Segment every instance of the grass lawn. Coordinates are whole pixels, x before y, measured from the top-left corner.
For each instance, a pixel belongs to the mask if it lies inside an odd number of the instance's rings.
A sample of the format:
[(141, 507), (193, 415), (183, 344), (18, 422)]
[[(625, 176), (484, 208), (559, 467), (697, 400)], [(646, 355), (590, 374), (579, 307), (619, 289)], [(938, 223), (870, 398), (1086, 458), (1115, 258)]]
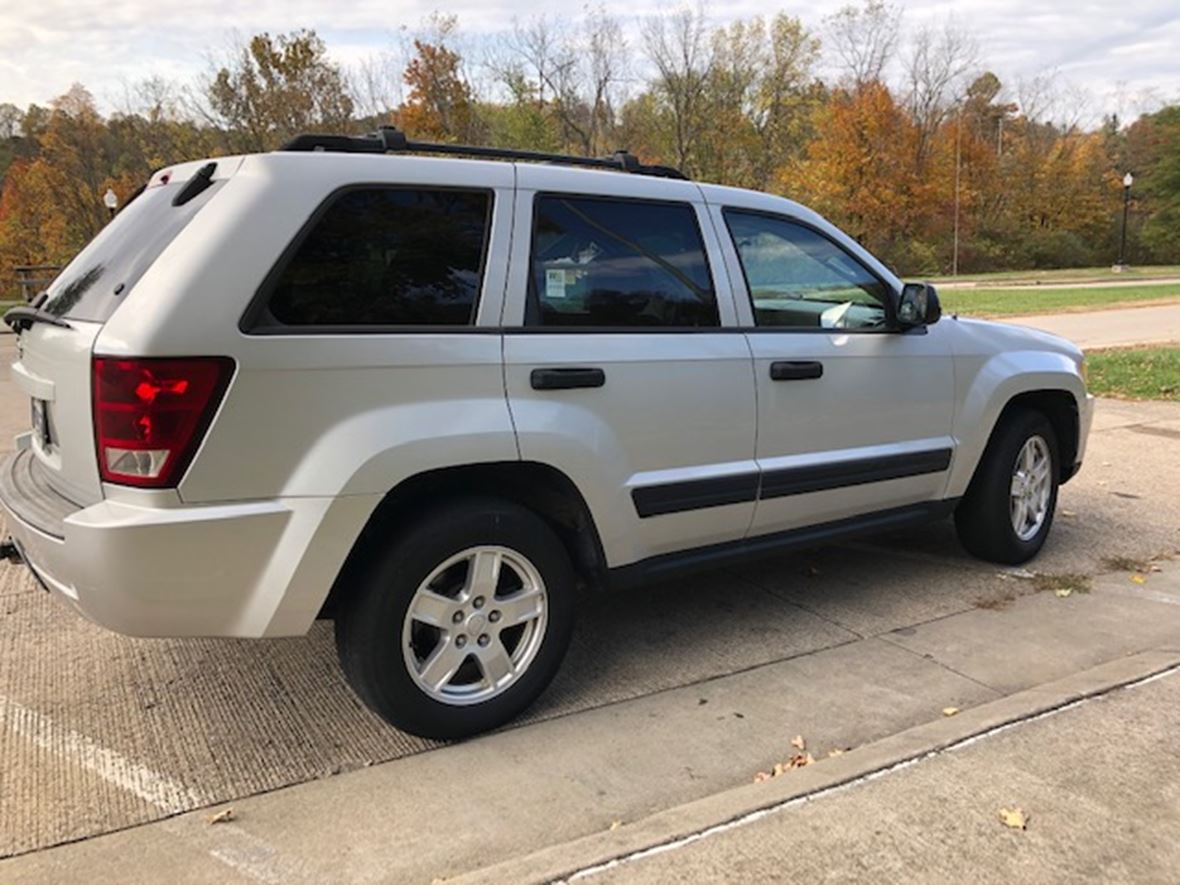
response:
[(1180, 299), (1180, 284), (1064, 288), (989, 289), (979, 288), (955, 289), (940, 289), (939, 295), (944, 311), (966, 315), (989, 316), (1047, 313), (1094, 309), (1120, 304), (1155, 300)]
[(994, 283), (998, 285), (1021, 283), (1061, 283), (1079, 281), (1087, 282), (1167, 278), (1180, 276), (1180, 265), (1167, 266), (1133, 266), (1120, 273), (1114, 273), (1109, 266), (1090, 268), (1075, 268), (1044, 270), (1026, 270), (960, 275), (956, 277), (945, 276), (928, 278), (935, 283), (967, 282)]
[(1180, 345), (1167, 345), (1087, 351), (1088, 381), (1089, 390), (1096, 395), (1133, 399), (1154, 399), (1180, 402)]

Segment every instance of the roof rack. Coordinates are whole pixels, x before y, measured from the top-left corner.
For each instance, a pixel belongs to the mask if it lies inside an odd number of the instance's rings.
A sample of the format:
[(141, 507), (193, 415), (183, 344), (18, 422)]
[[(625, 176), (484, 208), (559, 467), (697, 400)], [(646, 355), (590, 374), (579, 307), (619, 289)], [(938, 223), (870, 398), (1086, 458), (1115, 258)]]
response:
[(306, 134), (297, 136), (282, 146), (279, 150), (300, 152), (313, 151), (377, 154), (415, 152), (519, 160), (606, 169), (673, 179), (687, 180), (687, 176), (675, 167), (642, 164), (634, 155), (624, 150), (618, 150), (608, 157), (594, 158), (494, 147), (410, 141), (396, 127), (384, 126), (372, 134), (361, 136)]

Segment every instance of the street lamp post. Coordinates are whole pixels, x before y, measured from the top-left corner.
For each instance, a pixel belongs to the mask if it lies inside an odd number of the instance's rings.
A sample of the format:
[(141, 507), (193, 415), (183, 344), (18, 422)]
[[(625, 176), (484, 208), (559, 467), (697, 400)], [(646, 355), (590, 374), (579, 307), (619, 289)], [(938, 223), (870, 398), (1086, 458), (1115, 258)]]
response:
[(1123, 208), (1119, 255), (1117, 262), (1113, 269), (1120, 272), (1126, 269), (1126, 249), (1127, 227), (1130, 192), (1134, 180), (1132, 173), (1127, 172), (1123, 178)]
[(103, 196), (102, 200), (109, 213), (111, 220), (115, 216), (118, 205), (118, 198), (112, 188), (108, 188)]

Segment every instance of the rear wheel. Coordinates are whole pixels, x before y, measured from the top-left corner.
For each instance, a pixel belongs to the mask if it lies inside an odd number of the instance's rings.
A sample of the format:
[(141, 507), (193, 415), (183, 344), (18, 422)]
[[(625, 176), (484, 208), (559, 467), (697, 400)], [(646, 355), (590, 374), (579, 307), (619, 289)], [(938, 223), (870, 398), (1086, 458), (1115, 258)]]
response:
[(955, 522), (960, 540), (968, 551), (982, 559), (1014, 565), (1028, 560), (1041, 549), (1051, 528), (1057, 498), (1059, 477), (1057, 440), (1052, 425), (1044, 415), (1036, 411), (1020, 410), (1007, 417), (991, 439), (969, 487), (955, 514)]
[(336, 639), (341, 664), (351, 686), (370, 708), (397, 727), (422, 736), (445, 739), (463, 737), (502, 725), (527, 707), (549, 683), (564, 656), (573, 622), (574, 575), (563, 544), (544, 520), (516, 504), (490, 499), (466, 499), (436, 510), (375, 558), (359, 586), (336, 618)]

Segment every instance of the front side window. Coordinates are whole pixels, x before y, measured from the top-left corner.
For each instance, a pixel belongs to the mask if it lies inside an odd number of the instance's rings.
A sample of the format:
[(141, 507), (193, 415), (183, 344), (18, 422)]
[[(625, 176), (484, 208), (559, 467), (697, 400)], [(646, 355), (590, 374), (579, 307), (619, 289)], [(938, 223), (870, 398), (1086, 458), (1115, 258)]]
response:
[(492, 200), (489, 193), (441, 189), (373, 187), (348, 190), (336, 196), (295, 250), (273, 286), (261, 326), (387, 326), (420, 325), (459, 326), (473, 324), (481, 281)]
[(887, 286), (854, 258), (826, 237), (806, 226), (780, 218), (731, 210), (726, 210), (725, 218), (740, 260), (751, 298), (757, 326), (850, 329), (877, 329), (886, 327), (890, 294)]
[(695, 211), (691, 205), (555, 195), (538, 197), (532, 248), (532, 283), (526, 321), (528, 325), (608, 327), (687, 327), (720, 325), (716, 298)]

